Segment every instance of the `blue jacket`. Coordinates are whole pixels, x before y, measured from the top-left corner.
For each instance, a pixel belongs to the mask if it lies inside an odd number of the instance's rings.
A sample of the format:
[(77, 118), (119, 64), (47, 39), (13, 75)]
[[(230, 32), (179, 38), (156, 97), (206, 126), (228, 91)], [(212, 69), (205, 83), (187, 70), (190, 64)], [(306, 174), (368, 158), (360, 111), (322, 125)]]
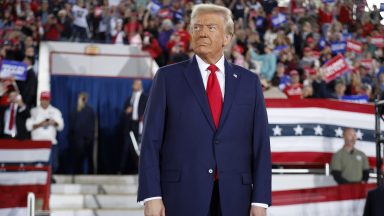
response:
[(257, 76), (244, 68), (225, 62), (225, 93), (222, 113), (218, 129), (215, 129), (200, 71), (194, 56), (193, 59), (161, 68), (157, 73), (153, 83), (144, 118), (144, 127), (140, 159), (138, 201), (152, 197), (161, 196), (165, 206), (167, 216), (204, 216), (208, 214), (214, 180), (212, 170), (217, 167), (218, 171), (220, 198), (223, 216), (248, 216), (251, 202), (271, 204), (271, 165), (269, 137), (267, 115), (260, 82)]

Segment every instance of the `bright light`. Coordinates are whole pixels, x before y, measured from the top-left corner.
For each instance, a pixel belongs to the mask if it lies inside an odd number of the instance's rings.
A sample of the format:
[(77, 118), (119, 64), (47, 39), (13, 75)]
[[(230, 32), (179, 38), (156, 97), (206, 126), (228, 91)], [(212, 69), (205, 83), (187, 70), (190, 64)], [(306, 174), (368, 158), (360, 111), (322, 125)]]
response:
[(380, 8), (380, 4), (383, 3), (384, 3), (384, 0), (366, 0), (368, 6), (370, 10), (373, 10), (373, 5), (376, 5), (379, 10)]

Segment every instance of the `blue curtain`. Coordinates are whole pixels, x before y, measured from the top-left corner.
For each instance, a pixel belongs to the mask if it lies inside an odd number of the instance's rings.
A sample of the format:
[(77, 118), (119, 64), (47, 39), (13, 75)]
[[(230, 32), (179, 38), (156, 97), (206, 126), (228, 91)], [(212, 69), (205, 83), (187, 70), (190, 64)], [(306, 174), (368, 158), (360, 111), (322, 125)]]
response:
[[(119, 125), (123, 107), (125, 100), (131, 95), (132, 91), (131, 87), (134, 79), (122, 78), (106, 78), (73, 76), (51, 75), (52, 105), (58, 108), (62, 113), (65, 125), (64, 130), (58, 134), (59, 150), (60, 154), (59, 169), (59, 173), (71, 173), (71, 161), (70, 145), (68, 141), (68, 122), (71, 111), (75, 109), (77, 102), (77, 97), (80, 92), (87, 92), (89, 96), (88, 104), (94, 109), (98, 120), (98, 163), (97, 172), (103, 174), (113, 174), (117, 172), (119, 167), (120, 151), (122, 143), (122, 135)], [(151, 80), (143, 80), (144, 93), (148, 93), (151, 84)]]

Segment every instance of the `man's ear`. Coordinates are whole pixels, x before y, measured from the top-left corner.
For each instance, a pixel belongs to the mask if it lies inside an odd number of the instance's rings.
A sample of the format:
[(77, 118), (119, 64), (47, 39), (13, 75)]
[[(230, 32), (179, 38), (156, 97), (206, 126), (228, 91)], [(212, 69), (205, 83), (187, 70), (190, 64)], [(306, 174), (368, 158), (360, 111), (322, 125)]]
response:
[(232, 37), (232, 35), (230, 34), (225, 34), (223, 43), (223, 47), (228, 46), (226, 45), (230, 44)]

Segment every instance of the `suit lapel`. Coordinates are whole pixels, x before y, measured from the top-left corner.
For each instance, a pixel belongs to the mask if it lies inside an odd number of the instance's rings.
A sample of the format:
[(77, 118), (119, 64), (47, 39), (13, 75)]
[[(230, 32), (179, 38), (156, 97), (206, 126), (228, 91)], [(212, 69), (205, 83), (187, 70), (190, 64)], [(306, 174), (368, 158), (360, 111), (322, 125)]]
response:
[(190, 87), (194, 94), (196, 99), (198, 102), (204, 114), (212, 129), (215, 130), (215, 128), (212, 116), (210, 111), (208, 99), (206, 93), (200, 71), (195, 57), (193, 57), (190, 61), (188, 66), (185, 71), (184, 69), (184, 74)]
[(227, 62), (227, 60), (225, 60), (225, 85), (224, 100), (223, 107), (220, 119), (219, 125), (219, 129), (222, 127), (226, 119), (229, 112), (235, 96), (236, 94), (237, 87), (240, 80), (240, 74), (235, 71), (234, 67)]

